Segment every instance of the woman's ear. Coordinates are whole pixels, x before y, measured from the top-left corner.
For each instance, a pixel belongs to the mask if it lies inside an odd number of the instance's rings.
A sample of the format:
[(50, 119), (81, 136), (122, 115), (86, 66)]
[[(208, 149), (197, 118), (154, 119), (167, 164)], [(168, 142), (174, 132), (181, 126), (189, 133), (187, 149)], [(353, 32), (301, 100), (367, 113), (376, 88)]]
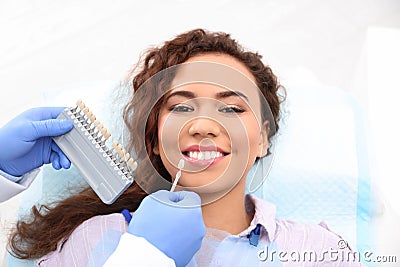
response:
[(270, 130), (270, 125), (269, 121), (264, 121), (262, 125), (261, 124), (260, 141), (258, 145), (258, 152), (257, 157), (263, 157), (268, 154), (269, 142), (268, 138)]

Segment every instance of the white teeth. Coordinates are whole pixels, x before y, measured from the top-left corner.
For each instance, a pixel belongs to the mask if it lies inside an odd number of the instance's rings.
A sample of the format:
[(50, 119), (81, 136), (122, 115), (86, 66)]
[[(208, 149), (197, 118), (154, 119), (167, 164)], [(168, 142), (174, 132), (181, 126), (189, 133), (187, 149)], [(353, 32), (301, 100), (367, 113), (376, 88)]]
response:
[(215, 158), (224, 156), (223, 153), (214, 151), (206, 151), (204, 152), (190, 151), (188, 154), (189, 157), (198, 160), (208, 160), (213, 159)]

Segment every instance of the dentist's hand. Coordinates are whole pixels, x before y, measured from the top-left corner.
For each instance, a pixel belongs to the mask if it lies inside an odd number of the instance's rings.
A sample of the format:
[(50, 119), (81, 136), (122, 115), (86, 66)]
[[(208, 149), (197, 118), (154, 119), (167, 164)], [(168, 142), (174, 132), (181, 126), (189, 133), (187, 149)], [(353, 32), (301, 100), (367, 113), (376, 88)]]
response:
[(56, 120), (56, 117), (65, 109), (61, 107), (44, 107), (31, 109), (24, 112), (9, 122), (0, 129), (0, 169), (9, 174), (15, 176), (20, 176), (34, 169), (51, 162), (55, 169), (65, 168), (69, 168), (71, 163), (62, 151), (54, 142), (50, 137), (65, 134), (73, 128), (72, 122), (65, 120)]
[(128, 228), (128, 232), (136, 236), (144, 238), (160, 250), (169, 257), (174, 260), (177, 267), (184, 266), (189, 263), (196, 252), (200, 249), (203, 238), (205, 234), (205, 227), (202, 216), (200, 197), (196, 193), (184, 191), (175, 192), (171, 192), (164, 190), (160, 190), (146, 197), (134, 214)]

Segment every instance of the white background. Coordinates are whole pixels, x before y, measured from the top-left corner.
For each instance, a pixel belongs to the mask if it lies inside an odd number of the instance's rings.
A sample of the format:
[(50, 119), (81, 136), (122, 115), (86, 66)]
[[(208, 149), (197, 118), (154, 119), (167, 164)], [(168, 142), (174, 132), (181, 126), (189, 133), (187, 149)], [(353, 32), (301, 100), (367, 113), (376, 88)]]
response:
[[(219, 0), (191, 1), (187, 0), (119, 1), (94, 0), (88, 1), (22, 0), (0, 0), (0, 120), (1, 124), (27, 108), (43, 104), (43, 93), (62, 87), (102, 80), (121, 80), (143, 50), (172, 38), (177, 34), (198, 27), (228, 32), (247, 48), (259, 52), (279, 77), (283, 85), (301, 71), (318, 80), (321, 84), (352, 92), (357, 96), (368, 112), (375, 183), (385, 203), (385, 215), (377, 221), (383, 255), (398, 252), (394, 240), (394, 226), (399, 223), (400, 208), (398, 158), (400, 130), (398, 124), (400, 112), (398, 101), (400, 94), (399, 70), (400, 54), (400, 0), (335, 0), (323, 1), (311, 0), (289, 1), (243, 1)], [(18, 197), (0, 205), (1, 227), (14, 216), (12, 210), (18, 203)]]

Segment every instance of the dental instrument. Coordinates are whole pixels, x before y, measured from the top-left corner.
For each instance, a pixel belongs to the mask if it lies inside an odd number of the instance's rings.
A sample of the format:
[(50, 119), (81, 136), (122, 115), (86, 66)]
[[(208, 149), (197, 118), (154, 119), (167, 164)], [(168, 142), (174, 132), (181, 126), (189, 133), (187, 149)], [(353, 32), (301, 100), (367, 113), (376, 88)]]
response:
[(181, 170), (183, 169), (184, 165), (184, 160), (182, 159), (181, 158), (178, 164), (179, 171), (177, 173), (175, 177), (174, 183), (173, 184), (170, 190), (170, 192), (173, 192), (174, 191), (179, 180), (181, 176)]

